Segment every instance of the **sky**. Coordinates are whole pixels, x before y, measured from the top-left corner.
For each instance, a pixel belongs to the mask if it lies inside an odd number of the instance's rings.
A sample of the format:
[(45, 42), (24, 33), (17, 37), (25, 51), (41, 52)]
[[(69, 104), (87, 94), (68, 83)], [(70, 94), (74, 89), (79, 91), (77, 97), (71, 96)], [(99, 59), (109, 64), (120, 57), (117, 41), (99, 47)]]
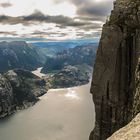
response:
[(86, 39), (99, 38), (101, 33), (102, 27), (106, 20), (107, 16), (109, 16), (111, 12), (113, 5), (113, 0), (0, 0), (0, 38), (6, 38), (10, 37), (17, 38), (15, 37), (26, 38), (39, 38), (49, 40), (58, 40), (79, 39)]

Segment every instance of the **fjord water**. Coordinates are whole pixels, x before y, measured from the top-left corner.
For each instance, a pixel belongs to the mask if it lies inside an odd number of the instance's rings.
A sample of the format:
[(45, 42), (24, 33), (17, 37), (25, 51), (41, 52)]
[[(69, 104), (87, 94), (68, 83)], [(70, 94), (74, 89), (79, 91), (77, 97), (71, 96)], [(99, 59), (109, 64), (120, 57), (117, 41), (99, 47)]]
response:
[(88, 140), (89, 135), (93, 127), (94, 110), (93, 105), (92, 98), (89, 92), (90, 88), (90, 82), (89, 84), (82, 86), (70, 88), (60, 89), (52, 89), (48, 91), (48, 93), (41, 97), (40, 96), (40, 101), (34, 105), (34, 106), (24, 110), (20, 111), (9, 117), (5, 119), (0, 121), (0, 140)]

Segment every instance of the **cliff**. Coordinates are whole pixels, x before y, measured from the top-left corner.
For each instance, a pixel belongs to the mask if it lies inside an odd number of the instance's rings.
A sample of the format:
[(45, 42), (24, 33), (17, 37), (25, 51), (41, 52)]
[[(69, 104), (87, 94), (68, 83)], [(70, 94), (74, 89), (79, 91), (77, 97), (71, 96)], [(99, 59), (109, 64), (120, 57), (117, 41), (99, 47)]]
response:
[(0, 118), (2, 118), (9, 115), (13, 113), (17, 110), (26, 108), (33, 105), (34, 104), (39, 100), (38, 97), (46, 93), (47, 92), (46, 83), (45, 81), (36, 76), (30, 72), (25, 70), (21, 70), (17, 69), (18, 70), (11, 70), (4, 74), (5, 75), (0, 75)]
[(139, 140), (140, 138), (140, 133), (139, 135), (140, 129), (140, 112), (139, 114), (140, 110), (140, 58), (138, 61), (138, 64), (136, 68), (135, 77), (135, 82), (136, 84), (134, 94), (134, 100), (132, 112), (133, 113), (133, 117), (137, 114), (138, 114), (130, 123), (122, 128), (116, 132), (109, 138), (107, 139), (110, 140)]
[(96, 122), (94, 131), (90, 134), (90, 140), (104, 140), (110, 136), (114, 132), (120, 128), (124, 126), (130, 122), (133, 117), (140, 111), (140, 96), (137, 79), (135, 73), (136, 69), (139, 69), (139, 64), (137, 68), (138, 60), (140, 53), (140, 0), (117, 0), (114, 3), (114, 9), (111, 13), (110, 19), (106, 23), (103, 27), (102, 35), (100, 40), (99, 47), (97, 52), (96, 61), (94, 68), (93, 78), (91, 86), (91, 92), (93, 95), (93, 99), (95, 104), (96, 116)]

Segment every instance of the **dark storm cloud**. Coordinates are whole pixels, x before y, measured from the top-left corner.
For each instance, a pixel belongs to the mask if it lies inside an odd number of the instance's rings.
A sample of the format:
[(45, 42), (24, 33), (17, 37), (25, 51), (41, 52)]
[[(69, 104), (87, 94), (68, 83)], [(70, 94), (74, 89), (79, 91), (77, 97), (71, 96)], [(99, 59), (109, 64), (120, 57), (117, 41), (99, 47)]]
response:
[(104, 22), (106, 20), (106, 16), (98, 16), (92, 15), (92, 17), (82, 16), (75, 17), (75, 19), (81, 19), (79, 20), (90, 21), (88, 22), (93, 21), (99, 21)]
[[(104, 0), (101, 2), (97, 2), (93, 0), (67, 0), (76, 6), (77, 8), (77, 14), (82, 18), (84, 16), (86, 20), (94, 20), (105, 21), (107, 15), (109, 15), (112, 8), (113, 2), (113, 0)], [(64, 2), (64, 0), (55, 0), (56, 3)]]
[[(48, 35), (53, 34), (51, 35), (61, 34), (61, 32), (53, 32), (45, 31), (47, 32), (41, 31), (34, 31), (34, 32), (30, 34), (32, 35)], [(62, 34), (64, 34), (63, 32)]]
[(94, 23), (92, 23), (88, 21), (76, 21), (75, 18), (66, 17), (62, 15), (56, 16), (45, 15), (42, 13), (38, 11), (36, 11), (32, 14), (27, 16), (13, 17), (2, 15), (0, 17), (1, 24), (18, 24), (20, 23), (24, 25), (28, 25), (42, 23), (54, 23), (61, 26), (62, 27), (79, 27), (92, 25)]
[(30, 42), (37, 41), (46, 41), (46, 38), (39, 38), (33, 37), (27, 38), (27, 35), (24, 35), (20, 37), (0, 37), (0, 41), (6, 41), (4, 40), (9, 41), (26, 41)]
[(80, 5), (79, 6), (77, 5), (78, 6), (77, 11), (77, 13), (78, 15), (83, 17), (83, 16), (87, 18), (87, 20), (92, 20), (105, 21), (106, 17), (110, 14), (112, 7), (112, 1), (108, 0), (105, 0), (99, 3), (97, 2), (92, 2), (86, 1), (88, 2), (83, 3)]
[(101, 3), (93, 3), (89, 2), (88, 4), (88, 2), (85, 4), (83, 4), (78, 7), (77, 14), (79, 15), (83, 15), (91, 18), (96, 17), (101, 17), (99, 18), (103, 19), (109, 14), (112, 7), (112, 3), (109, 1), (104, 1)]
[(12, 32), (0, 31), (0, 35), (9, 35), (16, 36), (18, 34), (14, 31)]
[(86, 30), (90, 30), (93, 29), (91, 30), (97, 29), (101, 29), (102, 27), (102, 25), (98, 24), (90, 24), (92, 25), (84, 26), (83, 25), (83, 29)]
[(34, 22), (41, 22), (54, 23), (59, 24), (66, 23), (72, 21), (72, 19), (71, 18), (60, 15), (58, 16), (53, 16), (45, 15), (39, 11), (35, 11), (34, 13), (28, 16), (23, 16), (22, 19), (23, 21), (27, 22), (27, 24), (31, 22), (29, 21)]
[[(86, 2), (86, 1), (90, 1), (88, 0), (67, 0), (68, 1), (69, 1), (74, 4), (77, 5), (79, 5)], [(67, 1), (65, 0), (54, 0), (55, 3), (59, 3)]]
[(31, 33), (31, 35), (37, 35), (46, 34), (46, 32), (40, 31), (33, 31), (35, 32)]
[(85, 34), (84, 33), (82, 34), (77, 35), (79, 34), (76, 35), (78, 36), (82, 39), (83, 37), (83, 39), (88, 38), (98, 37), (96, 38), (100, 37), (101, 33), (99, 32), (95, 32), (97, 33)]
[(8, 2), (4, 2), (6, 3), (0, 3), (0, 7), (7, 8), (12, 6), (12, 4)]
[(67, 33), (59, 32), (50, 32), (46, 31), (48, 32), (39, 31), (35, 31), (32, 33), (28, 35), (36, 37), (40, 36), (41, 37), (47, 36), (52, 37), (54, 36), (59, 37), (63, 37), (69, 35)]
[(54, 16), (45, 15), (39, 11), (34, 11), (36, 12), (28, 16), (21, 17), (23, 22), (23, 23), (27, 23), (28, 24), (34, 22), (41, 22), (52, 23), (59, 24), (64, 27), (67, 26), (71, 26), (73, 27), (78, 26), (82, 26), (91, 24), (92, 23), (85, 21), (87, 22), (75, 21), (75, 19), (68, 17), (62, 15)]
[(0, 23), (3, 24), (12, 24), (10, 25), (15, 24), (17, 24), (21, 22), (23, 20), (19, 17), (20, 18), (7, 16), (3, 15), (0, 15)]

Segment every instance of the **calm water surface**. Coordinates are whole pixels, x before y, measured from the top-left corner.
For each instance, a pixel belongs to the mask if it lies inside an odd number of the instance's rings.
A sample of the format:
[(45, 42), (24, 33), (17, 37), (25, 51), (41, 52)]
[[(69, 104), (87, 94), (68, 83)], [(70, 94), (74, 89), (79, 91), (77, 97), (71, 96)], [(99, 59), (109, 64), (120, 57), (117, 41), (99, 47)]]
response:
[(35, 105), (25, 110), (20, 111), (16, 113), (10, 117), (0, 121), (0, 140), (88, 140), (89, 135), (92, 129), (93, 129), (94, 121), (94, 111), (92, 99), (91, 95), (89, 94), (90, 84), (86, 85), (72, 88), (60, 89), (55, 89), (49, 90), (49, 92), (40, 98), (40, 101)]

